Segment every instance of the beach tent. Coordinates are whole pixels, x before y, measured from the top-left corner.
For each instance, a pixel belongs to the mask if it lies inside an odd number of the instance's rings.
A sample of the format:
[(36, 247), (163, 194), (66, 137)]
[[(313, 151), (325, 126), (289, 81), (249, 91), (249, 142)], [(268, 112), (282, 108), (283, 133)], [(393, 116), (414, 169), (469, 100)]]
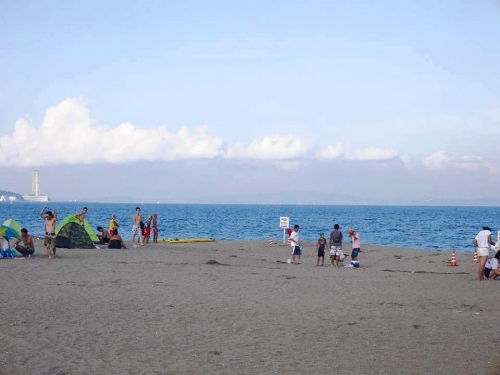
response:
[(9, 240), (12, 238), (17, 238), (18, 240), (21, 239), (21, 231), (16, 229), (15, 228), (4, 225), (1, 225), (0, 228), (0, 237), (3, 237)]
[(61, 248), (68, 248), (91, 249), (95, 248), (94, 243), (99, 242), (99, 240), (86, 220), (83, 227), (79, 221), (73, 214), (61, 221), (56, 230), (56, 247)]
[(2, 226), (11, 228), (13, 230), (17, 232), (21, 233), (22, 226), (16, 221), (12, 219), (7, 219), (2, 225)]

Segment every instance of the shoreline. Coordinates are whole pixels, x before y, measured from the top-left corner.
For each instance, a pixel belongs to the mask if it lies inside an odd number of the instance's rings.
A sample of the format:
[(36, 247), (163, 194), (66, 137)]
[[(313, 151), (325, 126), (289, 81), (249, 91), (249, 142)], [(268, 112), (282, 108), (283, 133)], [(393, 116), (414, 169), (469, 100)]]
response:
[(305, 244), (302, 265), (279, 264), (276, 260), (290, 258), (289, 246), (283, 245), (270, 246), (264, 241), (221, 241), (211, 243), (181, 244), (162, 243), (129, 250), (98, 250), (58, 249), (58, 258), (51, 261), (44, 259), (42, 247), (38, 244), (36, 259), (0, 261), (0, 281), (7, 286), (9, 280), (15, 280), (15, 287), (4, 288), (3, 316), (9, 317), (0, 333), (0, 339), (9, 348), (0, 352), (0, 372), (11, 375), (60, 373), (73, 374), (91, 373), (106, 374), (269, 374), (400, 374), (492, 374), (499, 357), (499, 339), (494, 334), (498, 319), (498, 305), (490, 297), (499, 291), (500, 281), (476, 282), (477, 265), (471, 263), (471, 254), (457, 253), (458, 267), (449, 267), (449, 252), (364, 245), (359, 256), (361, 269), (317, 267), (315, 250), (309, 242)]

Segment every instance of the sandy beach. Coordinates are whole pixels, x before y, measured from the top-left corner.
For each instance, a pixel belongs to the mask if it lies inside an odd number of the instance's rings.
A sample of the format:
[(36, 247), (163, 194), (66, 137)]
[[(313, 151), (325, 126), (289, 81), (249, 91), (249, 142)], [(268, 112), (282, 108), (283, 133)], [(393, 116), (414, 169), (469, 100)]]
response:
[(153, 374), (498, 374), (500, 342), (498, 331), (500, 281), (476, 282), (476, 266), (470, 254), (457, 253), (458, 267), (449, 267), (451, 253), (364, 245), (360, 255), (361, 269), (317, 267), (314, 244), (305, 245), (303, 265), (278, 264), (276, 260), (290, 258), (290, 247), (259, 242), (218, 242), (201, 244), (160, 244), (126, 250), (78, 250), (58, 249), (58, 258), (52, 261), (45, 260), (43, 246), (38, 242), (36, 259), (0, 260), (1, 331), (0, 375)]

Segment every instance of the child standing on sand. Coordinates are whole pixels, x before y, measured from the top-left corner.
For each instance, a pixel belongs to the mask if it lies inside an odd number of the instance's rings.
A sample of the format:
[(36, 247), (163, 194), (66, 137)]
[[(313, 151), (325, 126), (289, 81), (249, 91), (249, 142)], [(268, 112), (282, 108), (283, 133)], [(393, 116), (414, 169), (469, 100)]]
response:
[(317, 242), (316, 248), (318, 257), (317, 260), (317, 266), (319, 266), (320, 258), (321, 260), (321, 266), (324, 266), (325, 256), (325, 249), (327, 242), (324, 236), (324, 233), (320, 233), (320, 237)]
[(145, 230), (144, 217), (141, 216), (140, 219), (139, 227), (140, 229), (139, 244), (142, 246), (144, 246), (144, 240)]
[(292, 262), (295, 264), (301, 264), (301, 259), (302, 251), (300, 245), (298, 233), (299, 229), (299, 225), (295, 225), (293, 230), (290, 236), (290, 241), (292, 249)]
[(350, 229), (348, 233), (351, 239), (352, 243), (351, 266), (355, 267), (359, 267), (358, 256), (359, 252), (361, 251), (360, 248), (360, 237), (358, 233), (352, 229)]
[(158, 214), (153, 214), (152, 217), (153, 238), (153, 243), (157, 243), (158, 241)]
[(145, 244), (149, 244), (150, 235), (151, 231), (151, 227), (152, 217), (150, 216), (149, 215), (148, 219), (145, 230), (144, 231)]

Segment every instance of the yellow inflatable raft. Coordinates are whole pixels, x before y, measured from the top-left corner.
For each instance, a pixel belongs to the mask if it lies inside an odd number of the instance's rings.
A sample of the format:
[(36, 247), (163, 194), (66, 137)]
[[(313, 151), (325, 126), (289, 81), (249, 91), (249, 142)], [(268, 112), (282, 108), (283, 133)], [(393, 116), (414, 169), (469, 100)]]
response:
[(175, 239), (168, 238), (166, 239), (158, 239), (158, 242), (177, 243), (175, 244), (186, 243), (196, 243), (211, 242), (215, 242), (216, 240), (212, 238), (208, 238), (190, 239), (179, 239), (175, 238)]

